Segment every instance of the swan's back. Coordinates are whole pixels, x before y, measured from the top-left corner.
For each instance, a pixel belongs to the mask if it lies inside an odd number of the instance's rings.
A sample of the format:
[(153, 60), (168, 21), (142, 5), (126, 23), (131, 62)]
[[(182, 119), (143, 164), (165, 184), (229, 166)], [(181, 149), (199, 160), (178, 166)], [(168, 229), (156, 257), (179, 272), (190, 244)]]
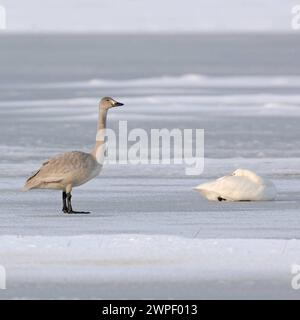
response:
[(27, 179), (24, 190), (27, 190), (35, 188), (60, 187), (61, 184), (64, 185), (71, 183), (75, 186), (82, 184), (98, 174), (101, 168), (98, 165), (95, 159), (90, 154), (78, 151), (74, 151), (61, 154), (43, 163), (42, 167), (30, 177)]

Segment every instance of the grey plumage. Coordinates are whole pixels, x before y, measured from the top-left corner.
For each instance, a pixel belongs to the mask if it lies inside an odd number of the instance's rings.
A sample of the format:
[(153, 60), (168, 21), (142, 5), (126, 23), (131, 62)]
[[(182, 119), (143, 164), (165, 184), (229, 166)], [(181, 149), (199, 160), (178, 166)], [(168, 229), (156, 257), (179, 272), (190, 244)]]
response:
[(25, 191), (38, 188), (45, 189), (56, 189), (65, 190), (66, 192), (71, 191), (72, 187), (78, 186), (88, 181), (96, 176), (100, 173), (102, 167), (91, 154), (78, 151), (74, 151), (58, 155), (55, 157), (43, 163), (40, 169), (27, 179), (24, 189)]
[(63, 191), (63, 212), (70, 213), (85, 213), (83, 212), (74, 212), (71, 205), (71, 194), (72, 188), (83, 184), (96, 177), (101, 172), (105, 149), (104, 144), (104, 133), (106, 126), (107, 111), (111, 108), (121, 106), (122, 104), (109, 97), (103, 97), (99, 104), (99, 110), (98, 129), (96, 143), (91, 153), (88, 153), (77, 151), (68, 152), (58, 155), (51, 159), (43, 163), (39, 170), (38, 170), (26, 180), (23, 190), (26, 191), (33, 189), (57, 189)]

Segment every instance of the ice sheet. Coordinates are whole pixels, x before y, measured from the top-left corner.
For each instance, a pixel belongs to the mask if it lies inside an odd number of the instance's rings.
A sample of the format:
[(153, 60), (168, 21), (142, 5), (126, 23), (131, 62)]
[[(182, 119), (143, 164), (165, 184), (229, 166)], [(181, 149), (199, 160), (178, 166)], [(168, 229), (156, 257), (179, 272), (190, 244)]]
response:
[[(177, 37), (135, 39), (144, 52), (130, 51), (125, 44), (128, 38), (115, 37), (113, 42), (103, 37), (105, 51), (94, 50), (100, 43), (98, 37), (50, 38), (41, 46), (39, 38), (26, 38), (27, 46), (36, 50), (33, 55), (28, 54), (26, 67), (18, 54), (24, 49), (18, 39), (7, 38), (1, 52), (0, 127), (0, 261), (7, 269), (7, 291), (0, 291), (0, 297), (91, 298), (235, 298), (299, 298), (299, 293), (291, 288), (291, 264), (299, 264), (300, 206), (300, 114), (299, 75), (295, 57), (298, 49), (292, 38), (266, 37), (246, 39), (237, 36), (213, 38), (201, 36)], [(107, 126), (118, 130), (118, 120), (128, 120), (128, 129), (143, 128), (148, 132), (153, 128), (205, 129), (205, 168), (203, 174), (195, 177), (186, 176), (183, 165), (105, 165), (100, 177), (73, 191), (74, 209), (92, 211), (88, 216), (65, 215), (61, 211), (61, 192), (40, 190), (24, 193), (20, 191), (26, 178), (45, 160), (59, 153), (71, 150), (90, 151), (95, 141), (98, 99), (105, 95), (111, 95), (125, 103), (124, 108), (110, 110)], [(205, 200), (192, 188), (200, 183), (229, 173), (239, 167), (253, 170), (275, 182), (279, 192), (278, 199), (273, 202), (239, 203), (212, 203)], [(117, 64), (119, 53), (112, 49), (116, 40), (126, 48), (122, 62)], [(174, 54), (172, 62), (166, 63), (165, 58), (171, 48)], [(74, 50), (73, 60), (69, 58), (69, 46), (76, 48), (80, 43), (80, 50)], [(186, 41), (191, 50), (186, 53), (185, 45), (177, 46)], [(160, 48), (155, 54), (148, 48)], [(217, 57), (211, 54), (211, 50), (220, 53)], [(53, 65), (53, 56), (60, 58)], [(168, 50), (164, 49), (164, 43), (168, 43)]]

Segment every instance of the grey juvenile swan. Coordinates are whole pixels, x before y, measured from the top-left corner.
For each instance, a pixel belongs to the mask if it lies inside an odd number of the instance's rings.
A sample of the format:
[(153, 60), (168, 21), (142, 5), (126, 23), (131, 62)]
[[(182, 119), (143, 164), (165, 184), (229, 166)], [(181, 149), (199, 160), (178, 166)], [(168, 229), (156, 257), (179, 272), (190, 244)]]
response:
[(124, 105), (109, 97), (103, 97), (99, 104), (99, 114), (97, 135), (96, 142), (94, 149), (89, 153), (77, 151), (69, 152), (61, 154), (43, 163), (41, 168), (28, 178), (23, 189), (25, 191), (32, 189), (53, 189), (62, 190), (63, 207), (62, 211), (69, 214), (76, 213), (90, 213), (72, 210), (71, 197), (72, 188), (79, 186), (96, 177), (101, 172), (105, 148), (104, 145), (104, 135), (106, 124), (107, 113), (110, 108), (121, 106)]

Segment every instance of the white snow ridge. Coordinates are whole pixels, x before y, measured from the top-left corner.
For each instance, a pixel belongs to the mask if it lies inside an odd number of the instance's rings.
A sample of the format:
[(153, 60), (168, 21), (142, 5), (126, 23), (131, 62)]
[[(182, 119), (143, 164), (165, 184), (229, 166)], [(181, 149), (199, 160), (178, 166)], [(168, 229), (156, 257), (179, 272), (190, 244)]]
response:
[(8, 273), (7, 290), (0, 292), (1, 297), (10, 296), (27, 296), (39, 298), (62, 298), (71, 294), (73, 298), (139, 298), (141, 293), (146, 298), (159, 298), (163, 297), (178, 298), (183, 294), (187, 298), (221, 298), (225, 293), (228, 298), (262, 298), (267, 295), (274, 298), (299, 298), (300, 292), (292, 288), (293, 275), (291, 268), (296, 262), (300, 263), (300, 241), (296, 240), (214, 239), (190, 239), (176, 236), (123, 234), (124, 235), (91, 235), (58, 237), (36, 236), (17, 237), (13, 236), (0, 236), (0, 251), (1, 261), (6, 267)]

